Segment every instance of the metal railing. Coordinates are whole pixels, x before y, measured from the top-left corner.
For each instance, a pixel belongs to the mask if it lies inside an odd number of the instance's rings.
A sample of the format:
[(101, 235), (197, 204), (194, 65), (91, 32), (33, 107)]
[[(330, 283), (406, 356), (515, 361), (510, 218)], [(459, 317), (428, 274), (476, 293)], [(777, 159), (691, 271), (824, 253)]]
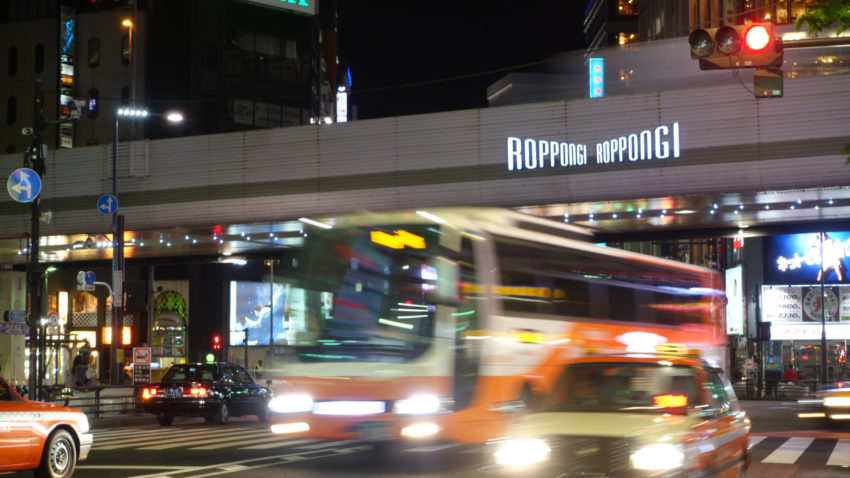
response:
[(70, 388), (59, 386), (51, 386), (45, 387), (45, 402), (54, 403), (79, 409), (91, 417), (98, 418), (109, 415), (141, 414), (141, 387), (127, 386), (115, 386), (102, 385), (98, 386), (86, 386)]

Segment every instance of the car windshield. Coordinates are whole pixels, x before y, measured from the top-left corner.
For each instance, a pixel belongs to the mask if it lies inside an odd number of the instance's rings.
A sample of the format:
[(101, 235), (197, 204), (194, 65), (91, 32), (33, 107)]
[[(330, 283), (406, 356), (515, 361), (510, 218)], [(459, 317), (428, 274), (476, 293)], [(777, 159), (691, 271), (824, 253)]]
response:
[(0, 377), (0, 401), (11, 401), (15, 400), (15, 396), (11, 391), (10, 387), (4, 379)]
[(698, 397), (696, 376), (692, 367), (678, 366), (648, 362), (646, 363), (598, 363), (578, 364), (568, 367), (558, 384), (547, 408), (548, 411), (654, 413), (662, 410), (667, 413), (683, 413), (696, 405)]
[(288, 320), (290, 327), (290, 343), (295, 345), (297, 359), (306, 362), (372, 361), (377, 362), (403, 362), (412, 360), (429, 347), (434, 329), (434, 307), (425, 304), (425, 291), (435, 287), (438, 272), (433, 262), (439, 243), (439, 231), (433, 227), (416, 225), (385, 225), (369, 227), (337, 228), (312, 234), (293, 260), (297, 283), (291, 292)]
[(171, 366), (163, 378), (161, 382), (192, 382), (209, 381), (215, 379), (215, 366), (211, 365), (197, 365), (181, 364)]

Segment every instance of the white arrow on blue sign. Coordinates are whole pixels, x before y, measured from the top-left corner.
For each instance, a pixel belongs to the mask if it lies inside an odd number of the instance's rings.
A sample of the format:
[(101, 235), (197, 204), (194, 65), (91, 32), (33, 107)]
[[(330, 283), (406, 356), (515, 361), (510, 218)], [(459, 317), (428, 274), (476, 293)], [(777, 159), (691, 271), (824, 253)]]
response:
[(95, 283), (96, 279), (95, 273), (92, 271), (86, 271), (85, 273), (84, 282), (85, 280), (85, 285), (92, 285)]
[(25, 203), (32, 202), (39, 194), (41, 190), (42, 184), (40, 177), (35, 171), (29, 168), (19, 168), (10, 175), (7, 182), (7, 190), (12, 199), (18, 202)]
[(107, 215), (112, 214), (116, 211), (118, 206), (118, 202), (116, 197), (110, 194), (105, 194), (100, 196), (97, 202), (97, 208), (100, 213)]

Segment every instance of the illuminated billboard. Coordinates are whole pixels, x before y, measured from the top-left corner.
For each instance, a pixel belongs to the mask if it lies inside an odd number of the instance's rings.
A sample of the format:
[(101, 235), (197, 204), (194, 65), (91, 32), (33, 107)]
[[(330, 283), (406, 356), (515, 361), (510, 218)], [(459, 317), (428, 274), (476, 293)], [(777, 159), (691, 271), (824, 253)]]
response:
[(285, 340), (284, 315), (287, 287), (283, 284), (274, 284), (274, 291), (272, 295), (269, 282), (231, 281), (230, 288), (229, 345), (234, 346), (245, 345), (245, 330), (248, 334), (247, 346), (268, 346), (273, 336), (275, 344)]
[(846, 263), (850, 254), (850, 232), (825, 232), (821, 233), (790, 234), (768, 237), (765, 246), (765, 283), (777, 285), (800, 285), (826, 283), (843, 283), (848, 282)]
[(742, 272), (743, 268), (741, 265), (725, 270), (727, 304), (726, 307), (726, 330), (728, 335), (739, 335), (744, 333), (744, 302), (743, 289), (744, 285)]
[(316, 15), (318, 12), (318, 0), (247, 0), (249, 3), (261, 5), (272, 8), (285, 10), (308, 15)]

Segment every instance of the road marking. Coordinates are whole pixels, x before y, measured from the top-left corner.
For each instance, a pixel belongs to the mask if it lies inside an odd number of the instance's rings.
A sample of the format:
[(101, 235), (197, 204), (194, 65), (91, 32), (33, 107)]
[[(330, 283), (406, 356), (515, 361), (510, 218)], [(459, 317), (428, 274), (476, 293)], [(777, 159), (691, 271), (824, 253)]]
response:
[(752, 447), (756, 445), (762, 441), (763, 440), (767, 438), (766, 436), (752, 436), (752, 434), (749, 438), (749, 446)]
[(761, 462), (765, 463), (794, 464), (814, 440), (814, 438), (802, 438), (797, 437), (790, 438)]
[(461, 446), (461, 444), (449, 443), (445, 444), (430, 446), (423, 446), (402, 450), (405, 452), (424, 453), (428, 453), (456, 447)]
[(834, 448), (826, 465), (844, 466), (850, 466), (850, 439), (838, 439), (838, 440)]
[[(303, 443), (313, 443), (317, 441), (313, 439), (295, 440), (284, 440), (277, 436), (272, 435), (267, 437), (250, 440), (241, 440), (235, 443), (232, 442), (220, 444), (213, 444), (190, 448), (190, 450), (212, 450), (230, 447), (241, 449), (262, 449), (286, 446)], [(271, 441), (273, 446), (258, 448), (255, 446), (242, 446), (245, 445), (251, 445), (263, 443), (268, 445)]]
[[(255, 431), (248, 430), (236, 432), (216, 430), (202, 433), (191, 432), (168, 435), (166, 440), (166, 436), (146, 437), (124, 441), (120, 443), (110, 445), (96, 446), (96, 440), (93, 449), (102, 450), (111, 450), (123, 448), (138, 447), (143, 447), (155, 443), (159, 444), (178, 443), (189, 443), (184, 440), (196, 438), (212, 440), (215, 437), (220, 437), (222, 433), (227, 433), (230, 435), (225, 439), (231, 439), (235, 435), (246, 435), (255, 433)], [(194, 443), (205, 443), (201, 440)]]
[(278, 438), (279, 441), (265, 444), (242, 447), (238, 448), (241, 450), (260, 450), (286, 447), (304, 443), (313, 443), (317, 441), (313, 439), (287, 440), (280, 441), (280, 438)]
[[(256, 435), (256, 431), (249, 430), (235, 433), (228, 433), (228, 436), (222, 438), (220, 432), (213, 434), (212, 437), (206, 436), (201, 438), (196, 435), (169, 440), (159, 441), (157, 445), (144, 446), (140, 446), (136, 449), (143, 450), (161, 450), (186, 446), (211, 444), (215, 443), (226, 442), (228, 446), (234, 446), (234, 440), (245, 438), (249, 438)], [(192, 440), (186, 441), (187, 439), (200, 438)]]

